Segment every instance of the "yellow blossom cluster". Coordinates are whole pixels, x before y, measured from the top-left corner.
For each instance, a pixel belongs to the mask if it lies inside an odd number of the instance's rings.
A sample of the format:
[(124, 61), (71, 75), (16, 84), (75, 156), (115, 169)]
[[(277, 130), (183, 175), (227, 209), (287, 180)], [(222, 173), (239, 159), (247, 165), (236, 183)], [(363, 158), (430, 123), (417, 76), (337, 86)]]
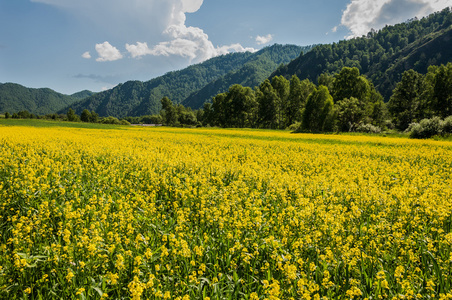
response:
[(0, 126), (0, 299), (194, 299), (450, 299), (452, 286), (452, 143), (369, 136), (292, 134), (281, 131), (114, 127), (107, 129), (52, 127)]

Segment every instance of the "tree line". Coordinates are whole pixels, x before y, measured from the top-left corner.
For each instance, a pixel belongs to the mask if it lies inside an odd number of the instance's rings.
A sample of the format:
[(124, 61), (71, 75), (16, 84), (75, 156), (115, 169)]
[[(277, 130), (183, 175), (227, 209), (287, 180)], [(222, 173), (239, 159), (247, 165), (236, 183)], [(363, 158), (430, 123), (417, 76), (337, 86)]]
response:
[(41, 115), (33, 114), (25, 110), (20, 111), (16, 113), (11, 114), (6, 111), (4, 115), (5, 119), (41, 119), (59, 121), (79, 122), (96, 123), (106, 124), (125, 125), (131, 125), (127, 120), (123, 119), (120, 120), (116, 118), (111, 116), (105, 117), (101, 117), (94, 111), (90, 111), (86, 109), (82, 111), (81, 115), (77, 115), (73, 109), (69, 108), (66, 114), (51, 114)]
[(294, 74), (290, 80), (278, 75), (266, 80), (254, 89), (236, 84), (230, 87), (228, 92), (216, 95), (211, 102), (205, 103), (202, 110), (194, 111), (181, 105), (175, 105), (165, 96), (161, 101), (163, 108), (160, 115), (164, 124), (171, 126), (189, 125), (216, 126), (220, 127), (284, 129), (288, 128), (309, 132), (358, 131), (378, 131), (388, 129), (406, 130), (410, 125), (435, 116), (444, 118), (452, 114), (452, 64), (430, 67), (427, 74), (423, 75), (413, 70), (404, 72), (401, 80), (396, 86), (388, 103), (384, 102), (382, 96), (375, 88), (371, 81), (360, 73), (358, 68), (345, 67), (338, 73), (333, 75), (323, 74), (319, 77), (317, 85), (308, 79), (301, 80)]

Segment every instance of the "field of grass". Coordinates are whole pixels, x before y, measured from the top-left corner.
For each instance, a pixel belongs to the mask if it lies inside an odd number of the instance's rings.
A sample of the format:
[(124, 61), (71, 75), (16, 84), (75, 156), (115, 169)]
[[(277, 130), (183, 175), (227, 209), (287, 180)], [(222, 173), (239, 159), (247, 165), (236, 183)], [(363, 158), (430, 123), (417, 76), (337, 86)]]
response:
[(0, 124), (0, 299), (286, 299), (451, 299), (452, 273), (452, 142), (371, 136), (293, 134), (281, 131), (156, 128), (53, 123), (49, 125), (40, 121), (17, 124), (2, 120)]

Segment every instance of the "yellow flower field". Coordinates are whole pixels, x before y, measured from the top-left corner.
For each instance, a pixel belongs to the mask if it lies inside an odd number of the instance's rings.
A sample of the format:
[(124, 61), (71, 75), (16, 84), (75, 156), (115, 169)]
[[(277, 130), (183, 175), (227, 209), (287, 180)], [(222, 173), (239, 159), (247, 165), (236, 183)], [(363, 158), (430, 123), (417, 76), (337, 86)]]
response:
[(107, 129), (11, 127), (0, 126), (0, 299), (373, 299), (451, 299), (452, 273), (452, 143), (365, 136), (312, 135), (275, 131), (117, 127)]

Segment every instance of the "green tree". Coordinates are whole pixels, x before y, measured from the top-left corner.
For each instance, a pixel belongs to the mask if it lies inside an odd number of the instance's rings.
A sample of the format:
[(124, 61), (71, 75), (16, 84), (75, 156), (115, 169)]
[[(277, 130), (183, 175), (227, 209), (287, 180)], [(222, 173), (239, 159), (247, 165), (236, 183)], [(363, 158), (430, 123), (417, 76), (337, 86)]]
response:
[(354, 131), (361, 122), (365, 115), (365, 109), (362, 102), (352, 96), (349, 100), (348, 98), (343, 99), (336, 103), (337, 124), (340, 131)]
[(226, 127), (227, 123), (227, 105), (226, 100), (227, 94), (225, 93), (220, 93), (213, 98), (212, 103), (212, 125), (223, 127)]
[(227, 113), (229, 121), (229, 126), (242, 128), (245, 127), (253, 127), (255, 124), (255, 120), (257, 105), (258, 107), (255, 97), (255, 95), (252, 89), (248, 87), (244, 87), (238, 84), (231, 86), (227, 94), (226, 101), (228, 104), (228, 108)]
[(99, 115), (93, 110), (92, 112), (91, 110), (90, 116), (90, 120), (89, 122), (93, 123), (97, 123), (99, 118)]
[(425, 113), (425, 105), (421, 104), (420, 97), (423, 87), (423, 75), (413, 70), (408, 70), (403, 73), (401, 81), (396, 86), (388, 103), (388, 109), (393, 118), (393, 121), (397, 129), (404, 130), (409, 126), (409, 124), (415, 121), (417, 116), (423, 115)]
[(88, 109), (84, 109), (81, 114), (80, 117), (81, 121), (86, 122), (91, 122), (91, 114), (89, 110)]
[(179, 123), (184, 125), (188, 125), (192, 126), (197, 124), (197, 119), (194, 111), (190, 108), (185, 108), (182, 104), (178, 104), (176, 108), (177, 112), (178, 120)]
[(376, 101), (371, 103), (371, 112), (370, 116), (372, 124), (381, 128), (386, 127), (385, 123), (388, 118), (388, 114), (387, 107), (383, 100), (383, 97), (379, 94), (381, 98), (376, 100)]
[[(301, 93), (300, 102), (301, 102), (300, 113), (302, 116), (302, 111), (303, 111), (306, 105), (309, 95), (316, 89), (316, 85), (308, 79), (305, 79), (301, 81)], [(301, 116), (300, 119), (301, 121)]]
[(260, 127), (267, 128), (277, 128), (277, 117), (276, 113), (277, 99), (278, 97), (271, 84), (267, 78), (260, 86), (257, 91), (256, 95), (258, 103), (258, 122)]
[(427, 100), (427, 104), (431, 111), (433, 116), (438, 116), (444, 118), (448, 116), (452, 115), (452, 63), (448, 63), (447, 65), (435, 66), (429, 67), (428, 72), (425, 79), (425, 83), (424, 87), (423, 98)]
[(172, 102), (168, 97), (162, 97), (161, 101), (163, 112), (162, 111), (164, 123), (169, 126), (173, 126), (177, 124), (178, 118), (177, 111)]
[(9, 119), (11, 117), (9, 113), (7, 112), (5, 112), (5, 119)]
[(202, 123), (204, 126), (209, 125), (214, 125), (215, 123), (213, 117), (214, 117), (213, 112), (212, 104), (207, 102), (203, 104), (203, 113), (204, 111)]
[(318, 85), (322, 85), (327, 87), (331, 95), (333, 88), (334, 76), (331, 75), (327, 73), (321, 73), (323, 74), (319, 75), (318, 80), (317, 78)]
[(359, 69), (355, 67), (354, 68), (344, 67), (340, 72), (334, 76), (333, 85), (333, 97), (335, 102), (339, 101), (346, 98), (350, 99), (352, 97), (364, 102), (367, 102), (369, 99), (371, 91), (371, 87), (368, 80), (364, 77), (360, 75)]
[(66, 115), (67, 120), (71, 122), (75, 122), (79, 120), (79, 119), (78, 115), (76, 115), (74, 110), (71, 108), (69, 108)]
[(278, 128), (286, 128), (286, 122), (285, 120), (288, 103), (288, 99), (290, 92), (290, 83), (287, 79), (282, 76), (276, 76), (272, 78), (271, 84), (277, 96), (276, 100), (276, 104), (277, 122)]
[(333, 99), (329, 92), (327, 87), (323, 86), (319, 86), (318, 88), (314, 90), (308, 98), (305, 109), (303, 115), (302, 129), (312, 132), (318, 132), (331, 130), (332, 124), (332, 114), (334, 106)]

